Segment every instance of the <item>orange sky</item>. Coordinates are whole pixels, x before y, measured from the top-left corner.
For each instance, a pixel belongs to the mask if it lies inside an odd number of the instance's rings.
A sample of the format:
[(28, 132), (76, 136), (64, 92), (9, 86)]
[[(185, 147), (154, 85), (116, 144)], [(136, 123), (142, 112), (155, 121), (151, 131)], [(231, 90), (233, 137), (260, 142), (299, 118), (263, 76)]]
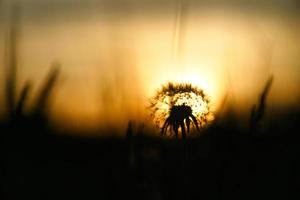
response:
[[(204, 89), (210, 95), (216, 111), (227, 92), (240, 112), (248, 111), (252, 104), (257, 101), (257, 97), (267, 78), (270, 74), (274, 74), (275, 80), (269, 100), (271, 105), (275, 107), (296, 105), (299, 100), (300, 50), (300, 18), (298, 14), (291, 15), (281, 11), (267, 13), (256, 11), (241, 12), (238, 8), (233, 11), (227, 8), (219, 7), (204, 7), (200, 10), (191, 6), (185, 18), (184, 36), (181, 42), (182, 46), (179, 54), (174, 53), (174, 32), (176, 9), (175, 5), (163, 11), (148, 11), (143, 14), (142, 10), (115, 12), (98, 14), (90, 8), (91, 12), (84, 12), (81, 17), (76, 16), (76, 20), (68, 15), (60, 17), (48, 15), (40, 20), (30, 12), (32, 8), (24, 6), (22, 13), (19, 56), (18, 86), (22, 85), (27, 79), (32, 79), (35, 84), (35, 93), (53, 61), (59, 61), (62, 65), (62, 71), (59, 89), (56, 94), (52, 111), (52, 117), (57, 124), (63, 122), (64, 127), (96, 128), (117, 122), (123, 128), (129, 119), (143, 118), (147, 113), (145, 108), (149, 99), (160, 85), (170, 81), (179, 81), (190, 82)], [(4, 56), (5, 40), (9, 23), (2, 19), (0, 26), (0, 55), (1, 67), (4, 71)], [(4, 84), (1, 80), (0, 87), (0, 91), (3, 95)], [(1, 98), (1, 113), (3, 113), (3, 102)], [(0, 73), (0, 80), (4, 79), (4, 74)], [(157, 3), (153, 8), (160, 7)]]

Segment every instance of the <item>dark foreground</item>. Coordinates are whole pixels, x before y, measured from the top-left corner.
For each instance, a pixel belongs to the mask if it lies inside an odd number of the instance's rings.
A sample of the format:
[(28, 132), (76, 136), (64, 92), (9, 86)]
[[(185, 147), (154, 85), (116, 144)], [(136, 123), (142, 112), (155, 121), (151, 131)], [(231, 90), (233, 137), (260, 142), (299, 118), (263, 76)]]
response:
[[(18, 127), (6, 125), (1, 125), (1, 193), (2, 199), (155, 199), (273, 199), (300, 199), (300, 150), (297, 124), (285, 129), (278, 135), (269, 133), (262, 135), (243, 133), (219, 127), (213, 127), (203, 135), (193, 139), (189, 139), (184, 143), (174, 140), (170, 140), (133, 134), (129, 133), (127, 138), (99, 138), (89, 139), (61, 136), (42, 128)], [(276, 127), (273, 132), (279, 131)]]

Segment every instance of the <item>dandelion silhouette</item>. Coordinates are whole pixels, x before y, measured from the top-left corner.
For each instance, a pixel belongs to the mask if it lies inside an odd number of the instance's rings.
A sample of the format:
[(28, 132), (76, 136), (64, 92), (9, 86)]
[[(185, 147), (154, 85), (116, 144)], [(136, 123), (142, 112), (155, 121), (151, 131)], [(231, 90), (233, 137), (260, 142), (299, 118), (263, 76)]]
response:
[(178, 132), (181, 131), (183, 139), (186, 135), (186, 131), (188, 134), (190, 131), (190, 123), (194, 124), (193, 127), (200, 131), (200, 129), (206, 126), (209, 121), (213, 119), (213, 115), (210, 109), (210, 100), (203, 90), (191, 84), (183, 83), (172, 83), (170, 82), (162, 86), (162, 88), (157, 91), (154, 97), (150, 99), (150, 106), (151, 116), (156, 124), (161, 130), (161, 135), (167, 135), (171, 136), (175, 133), (176, 138), (178, 136)]

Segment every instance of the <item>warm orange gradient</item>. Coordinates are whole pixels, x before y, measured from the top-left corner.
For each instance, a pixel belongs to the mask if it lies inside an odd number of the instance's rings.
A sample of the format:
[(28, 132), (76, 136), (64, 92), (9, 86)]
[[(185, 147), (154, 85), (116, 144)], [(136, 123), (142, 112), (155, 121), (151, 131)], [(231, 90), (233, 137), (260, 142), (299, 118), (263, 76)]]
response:
[[(62, 66), (59, 89), (56, 91), (51, 114), (53, 121), (59, 128), (94, 129), (113, 126), (123, 130), (129, 119), (143, 122), (148, 115), (147, 107), (149, 99), (161, 85), (169, 81), (176, 82), (187, 82), (202, 88), (211, 99), (214, 111), (217, 112), (225, 96), (229, 95), (237, 111), (243, 113), (248, 112), (258, 96), (268, 76), (274, 74), (275, 79), (270, 98), (270, 105), (277, 106), (296, 106), (299, 100), (300, 32), (300, 19), (298, 15), (282, 15), (270, 14), (233, 12), (229, 10), (215, 9), (190, 10), (185, 24), (184, 35), (179, 53), (174, 53), (174, 10), (169, 9), (165, 14), (161, 14), (157, 17), (140, 13), (120, 16), (116, 14), (90, 15), (77, 21), (70, 18), (51, 19), (40, 22), (31, 18), (25, 7), (23, 12), (19, 56), (18, 86), (22, 84), (28, 77), (34, 81), (35, 86), (41, 83), (53, 61), (59, 61)], [(0, 57), (4, 59), (4, 48), (5, 30), (9, 27), (2, 23)], [(4, 73), (1, 73), (0, 90), (3, 94), (3, 87)], [(38, 86), (32, 91), (36, 94)], [(3, 105), (0, 113), (4, 113)], [(1, 62), (1, 69), (5, 65)]]

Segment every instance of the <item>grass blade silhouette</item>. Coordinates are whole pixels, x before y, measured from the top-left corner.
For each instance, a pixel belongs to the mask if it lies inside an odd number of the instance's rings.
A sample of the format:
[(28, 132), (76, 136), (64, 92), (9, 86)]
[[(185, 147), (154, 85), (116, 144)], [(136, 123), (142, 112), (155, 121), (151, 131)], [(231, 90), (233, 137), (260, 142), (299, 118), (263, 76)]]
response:
[(46, 79), (43, 85), (39, 95), (36, 102), (34, 111), (36, 115), (37, 114), (45, 114), (46, 110), (47, 106), (48, 108), (49, 99), (57, 82), (60, 71), (60, 66), (56, 65), (58, 66), (53, 66)]
[(11, 22), (10, 32), (9, 35), (8, 48), (7, 69), (8, 67), (6, 82), (6, 98), (7, 106), (10, 118), (14, 116), (15, 111), (16, 91), (16, 86), (17, 66), (17, 56), (19, 29), (19, 10), (16, 6), (12, 11)]
[(250, 130), (251, 132), (255, 131), (255, 130), (259, 124), (263, 117), (265, 113), (266, 105), (266, 99), (272, 85), (274, 79), (272, 75), (271, 75), (268, 80), (261, 95), (259, 99), (259, 103), (258, 106), (254, 105), (252, 109), (250, 121)]
[(24, 115), (24, 109), (26, 102), (28, 98), (29, 93), (31, 88), (31, 83), (29, 82), (27, 82), (23, 88), (20, 95), (19, 100), (16, 107), (16, 118), (19, 119), (23, 117)]

